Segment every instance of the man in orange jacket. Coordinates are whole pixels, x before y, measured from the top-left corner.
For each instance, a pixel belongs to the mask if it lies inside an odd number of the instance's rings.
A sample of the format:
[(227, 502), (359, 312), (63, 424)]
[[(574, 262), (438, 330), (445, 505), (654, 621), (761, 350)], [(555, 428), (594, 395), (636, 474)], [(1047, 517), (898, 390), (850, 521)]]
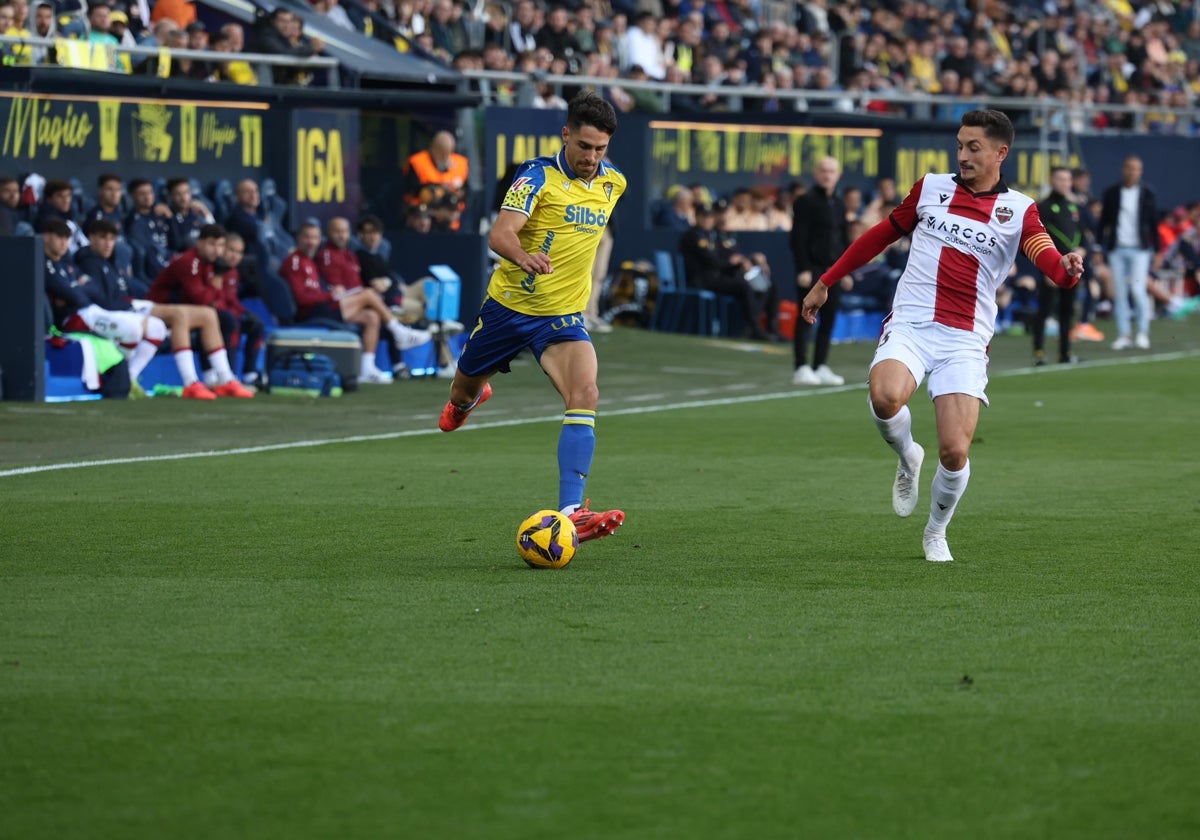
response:
[(442, 131), (435, 134), (428, 149), (414, 154), (409, 159), (405, 168), (406, 186), (406, 202), (411, 206), (422, 205), (422, 191), (429, 195), (427, 187), (440, 186), (453, 198), (458, 210), (450, 223), (450, 229), (458, 230), (461, 224), (460, 217), (466, 206), (466, 189), (469, 170), (469, 163), (466, 157), (456, 152), (456, 141), (454, 135), (447, 131)]

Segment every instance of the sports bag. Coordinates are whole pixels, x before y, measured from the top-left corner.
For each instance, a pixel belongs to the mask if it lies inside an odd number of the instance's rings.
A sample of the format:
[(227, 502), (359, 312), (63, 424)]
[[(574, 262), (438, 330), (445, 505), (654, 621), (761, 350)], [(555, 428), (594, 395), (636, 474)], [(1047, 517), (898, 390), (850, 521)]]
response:
[(326, 354), (302, 352), (291, 352), (276, 358), (268, 372), (268, 390), (271, 395), (321, 397), (339, 397), (343, 394), (342, 382), (333, 360)]

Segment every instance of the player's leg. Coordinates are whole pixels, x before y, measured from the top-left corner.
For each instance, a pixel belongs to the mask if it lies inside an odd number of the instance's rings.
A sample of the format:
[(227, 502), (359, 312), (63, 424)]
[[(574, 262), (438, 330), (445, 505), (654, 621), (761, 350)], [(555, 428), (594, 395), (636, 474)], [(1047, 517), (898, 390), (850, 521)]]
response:
[(869, 375), (869, 404), (873, 420), (883, 440), (899, 456), (892, 491), (893, 510), (898, 516), (907, 517), (915, 510), (919, 495), (919, 479), (925, 451), (912, 437), (911, 414), (908, 403), (923, 377), (926, 368), (915, 343), (902, 328), (889, 327), (881, 338)]
[(559, 509), (570, 517), (576, 528), (580, 542), (609, 536), (623, 523), (626, 514), (619, 510), (591, 511), (583, 494), (595, 451), (595, 425), (598, 400), (598, 364), (594, 348), (589, 340), (580, 338), (552, 344), (541, 350), (539, 362), (564, 400), (564, 413), (557, 450), (559, 473)]
[(418, 330), (400, 323), (377, 292), (369, 288), (365, 288), (361, 291), (342, 299), (341, 306), (344, 320), (359, 322), (359, 316), (363, 313), (368, 313), (376, 319), (376, 333), (381, 326), (389, 331), (395, 341), (398, 350), (403, 351), (428, 342), (432, 335), (426, 330)]
[(595, 422), (598, 399), (598, 363), (593, 345), (587, 341), (566, 341), (551, 345), (542, 352), (540, 363), (563, 399), (565, 411), (558, 444), (558, 458), (560, 478), (559, 508), (569, 514), (582, 505), (584, 488), (595, 450)]
[(199, 399), (215, 399), (215, 395), (209, 388), (199, 381), (191, 345), (190, 322), (186, 312), (180, 306), (171, 304), (154, 304), (150, 311), (151, 315), (162, 320), (170, 330), (173, 357), (183, 385), (185, 397)]
[(361, 296), (361, 293), (341, 301), (341, 309), (343, 320), (349, 323), (355, 323), (362, 326), (361, 342), (362, 346), (362, 355), (360, 365), (359, 382), (367, 384), (385, 384), (393, 381), (390, 372), (386, 373), (377, 367), (376, 362), (380, 333), (380, 316), (374, 309), (364, 306), (347, 306), (347, 301)]
[(959, 393), (947, 393), (934, 398), (938, 434), (939, 462), (931, 487), (930, 515), (924, 533), (923, 543), (927, 559), (936, 562), (944, 562), (953, 560), (946, 541), (946, 529), (967, 486), (970, 475), (969, 450), (978, 422), (980, 401), (976, 396)]
[(253, 398), (254, 394), (242, 385), (233, 373), (230, 356), (226, 344), (217, 310), (210, 306), (184, 304), (180, 306), (185, 312), (191, 328), (199, 331), (202, 346), (209, 365), (215, 373), (217, 385), (212, 390), (218, 396), (242, 398), (243, 399)]

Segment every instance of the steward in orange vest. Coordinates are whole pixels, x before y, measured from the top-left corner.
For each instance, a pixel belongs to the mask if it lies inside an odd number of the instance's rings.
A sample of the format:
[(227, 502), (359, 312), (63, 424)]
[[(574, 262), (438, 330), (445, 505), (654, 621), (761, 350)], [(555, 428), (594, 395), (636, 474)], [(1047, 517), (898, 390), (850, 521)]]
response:
[(418, 152), (410, 157), (405, 169), (406, 183), (406, 202), (411, 206), (420, 206), (429, 192), (425, 187), (440, 186), (453, 198), (457, 210), (450, 225), (450, 229), (457, 230), (460, 226), (460, 216), (466, 207), (466, 188), (469, 169), (469, 163), (466, 157), (455, 152), (456, 143), (453, 135), (445, 131), (435, 134), (428, 150)]

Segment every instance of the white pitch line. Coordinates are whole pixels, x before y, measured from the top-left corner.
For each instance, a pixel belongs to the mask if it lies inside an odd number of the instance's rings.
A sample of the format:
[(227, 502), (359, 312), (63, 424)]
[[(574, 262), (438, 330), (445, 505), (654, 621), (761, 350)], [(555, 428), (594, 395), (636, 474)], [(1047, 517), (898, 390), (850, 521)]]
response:
[[(379, 441), (444, 434), (437, 428), (423, 428), (396, 432), (301, 441), (219, 450), (82, 461), (24, 467), (0, 471), (0, 478), (83, 468), (240, 455), (350, 443)], [(796, 390), (678, 402), (666, 404), (607, 409), (602, 412), (606, 416), (635, 415), (787, 399), (813, 397), (866, 389), (866, 382), (808, 390)], [(1079, 364), (1021, 368), (997, 373), (993, 378), (1044, 373), (1073, 371), (1184, 359), (1200, 356), (1200, 351), (1179, 351), (1147, 356), (1133, 356)], [(561, 412), (546, 416), (477, 422), (459, 429), (457, 434), (538, 423), (561, 422)]]

